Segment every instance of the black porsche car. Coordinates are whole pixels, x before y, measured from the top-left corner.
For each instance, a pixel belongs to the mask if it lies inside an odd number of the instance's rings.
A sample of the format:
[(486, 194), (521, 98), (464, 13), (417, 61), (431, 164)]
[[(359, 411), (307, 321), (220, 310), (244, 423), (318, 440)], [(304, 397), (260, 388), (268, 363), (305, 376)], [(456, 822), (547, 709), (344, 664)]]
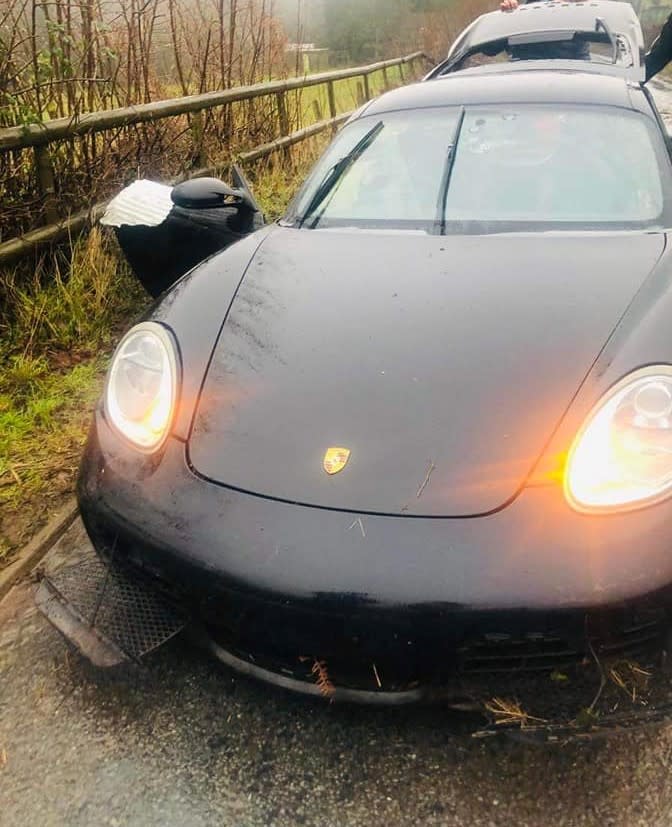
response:
[[(119, 343), (89, 436), (77, 488), (81, 514), (94, 547), (105, 563), (173, 608), (218, 657), (236, 668), (289, 688), (341, 698), (394, 703), (436, 696), (458, 703), (478, 696), (498, 721), (524, 723), (547, 717), (526, 711), (517, 679), (532, 679), (534, 700), (574, 687), (587, 693), (568, 719), (592, 723), (631, 704), (641, 714), (669, 701), (665, 681), (646, 708), (637, 706), (656, 668), (664, 676), (672, 593), (672, 258), (667, 232), (672, 223), (672, 168), (665, 130), (641, 77), (641, 56), (629, 4), (595, 2), (486, 16), (497, 37), (474, 38), (423, 82), (390, 92), (362, 108), (336, 137), (281, 220), (244, 238), (186, 274)], [(464, 67), (466, 57), (507, 53), (521, 41), (549, 43), (548, 30), (560, 41), (585, 40), (594, 56), (592, 60), (514, 59)], [(57, 588), (43, 583), (42, 609), (61, 600)]]

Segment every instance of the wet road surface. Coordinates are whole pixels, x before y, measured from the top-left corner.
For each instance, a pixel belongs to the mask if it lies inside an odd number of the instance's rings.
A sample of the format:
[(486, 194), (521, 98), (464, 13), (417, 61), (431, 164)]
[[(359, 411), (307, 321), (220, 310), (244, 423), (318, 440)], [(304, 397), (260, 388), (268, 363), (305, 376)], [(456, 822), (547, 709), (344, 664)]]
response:
[[(660, 727), (595, 743), (542, 747), (501, 739), (477, 740), (471, 736), (474, 720), (439, 708), (379, 709), (341, 706), (300, 698), (237, 676), (213, 660), (176, 639), (150, 658), (143, 668), (133, 668), (111, 675), (88, 668), (33, 609), (30, 583), (15, 589), (0, 607), (0, 825), (72, 825), (126, 825), (171, 827), (293, 825), (445, 825), (541, 827), (547, 825), (669, 825), (672, 821), (672, 727)], [(88, 547), (79, 521), (48, 556), (45, 566), (52, 571), (72, 561)]]

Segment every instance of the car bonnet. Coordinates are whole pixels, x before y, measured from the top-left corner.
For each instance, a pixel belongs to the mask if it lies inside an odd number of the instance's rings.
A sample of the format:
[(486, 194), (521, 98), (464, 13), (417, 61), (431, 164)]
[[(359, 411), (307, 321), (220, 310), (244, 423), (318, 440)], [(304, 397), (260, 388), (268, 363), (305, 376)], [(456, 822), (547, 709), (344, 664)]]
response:
[[(442, 237), (416, 234), (278, 228), (268, 236), (254, 257), (228, 315), (212, 359), (195, 416), (188, 448), (192, 469), (212, 481), (279, 500), (357, 512), (450, 517), (487, 514), (505, 505), (518, 492), (621, 316), (663, 252), (664, 235), (653, 233), (528, 234)], [(339, 458), (347, 460), (338, 474), (328, 473), (329, 448), (347, 449)]]

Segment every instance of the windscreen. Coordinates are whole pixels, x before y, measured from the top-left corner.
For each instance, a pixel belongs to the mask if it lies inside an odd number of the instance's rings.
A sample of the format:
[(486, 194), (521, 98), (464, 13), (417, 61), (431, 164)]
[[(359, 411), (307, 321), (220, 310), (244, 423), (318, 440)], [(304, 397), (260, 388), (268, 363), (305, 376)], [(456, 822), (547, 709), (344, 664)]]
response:
[(508, 106), (412, 110), (362, 118), (346, 127), (331, 146), (292, 205), (288, 217), (294, 224), (309, 228), (349, 227), (410, 229), (432, 233), (505, 231), (530, 229), (657, 228), (667, 225), (670, 184), (669, 160), (655, 123), (640, 113), (609, 107)]
[(380, 222), (394, 226), (413, 226), (424, 229), (432, 225), (437, 216), (443, 174), (454, 142), (461, 113), (458, 108), (442, 108), (386, 114), (383, 118), (367, 117), (356, 120), (341, 132), (317, 166), (292, 208), (301, 218), (309, 209), (314, 195), (336, 164), (343, 159), (369, 134), (376, 133), (364, 151), (346, 168), (323, 201), (304, 224), (313, 227), (354, 222), (364, 226), (368, 222)]

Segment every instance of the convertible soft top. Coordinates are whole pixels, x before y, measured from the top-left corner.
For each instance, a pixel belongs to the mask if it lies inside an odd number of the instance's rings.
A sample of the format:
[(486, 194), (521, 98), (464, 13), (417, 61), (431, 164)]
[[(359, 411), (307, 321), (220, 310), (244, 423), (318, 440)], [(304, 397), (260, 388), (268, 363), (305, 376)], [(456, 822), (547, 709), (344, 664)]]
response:
[[(521, 47), (542, 46), (543, 44), (574, 41), (605, 43), (612, 46), (612, 63), (587, 64), (592, 68), (623, 75), (638, 82), (644, 81), (644, 42), (640, 22), (632, 6), (628, 3), (611, 0), (595, 0), (589, 3), (565, 2), (542, 2), (520, 5), (515, 11), (507, 12), (496, 11), (479, 16), (453, 43), (447, 58), (428, 75), (427, 80), (461, 69), (468, 57), (477, 54), (495, 54), (500, 51), (513, 51)], [(585, 68), (586, 61), (581, 61)]]

